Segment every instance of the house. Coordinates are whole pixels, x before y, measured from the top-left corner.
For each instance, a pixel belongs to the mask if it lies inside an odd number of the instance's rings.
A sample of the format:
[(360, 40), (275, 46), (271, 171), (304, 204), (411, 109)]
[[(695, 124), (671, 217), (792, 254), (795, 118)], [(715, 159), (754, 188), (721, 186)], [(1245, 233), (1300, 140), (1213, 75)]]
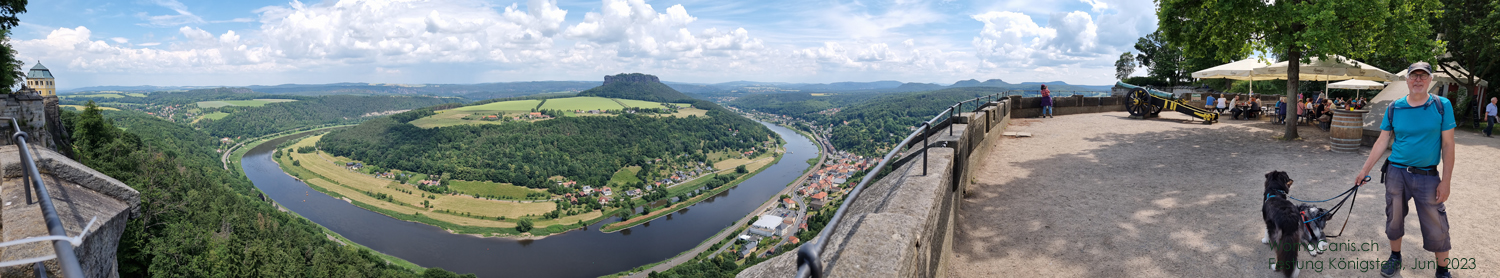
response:
[(602, 189), (602, 193), (606, 196), (610, 196), (613, 193), (611, 188), (606, 187)]
[(489, 115), (484, 117), (485, 120), (497, 120), (499, 119), (497, 115)]
[(749, 233), (766, 237), (776, 235), (782, 229), (781, 225), (783, 221), (782, 217), (767, 214), (761, 216), (751, 225), (750, 229), (747, 229)]
[(599, 203), (602, 204), (608, 204), (610, 200), (611, 199), (607, 196), (601, 196), (599, 199)]
[(647, 185), (643, 188), (647, 191), (653, 190), (653, 186), (651, 185)]
[(593, 190), (591, 186), (585, 185), (581, 188), (582, 192), (591, 193)]
[(827, 198), (828, 196), (827, 192), (819, 192), (819, 193), (812, 195), (811, 198), (815, 200), (823, 200)]
[(796, 203), (790, 198), (784, 198), (783, 201), (784, 206), (790, 209), (795, 209), (796, 207)]

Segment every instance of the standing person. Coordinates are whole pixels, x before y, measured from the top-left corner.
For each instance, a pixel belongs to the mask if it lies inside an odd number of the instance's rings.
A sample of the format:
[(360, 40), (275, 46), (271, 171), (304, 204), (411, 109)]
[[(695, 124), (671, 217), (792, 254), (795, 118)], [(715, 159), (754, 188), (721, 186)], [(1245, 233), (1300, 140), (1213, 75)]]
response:
[[(1414, 200), (1422, 236), (1423, 249), (1436, 253), (1436, 277), (1450, 277), (1447, 259), (1452, 248), (1445, 204), (1450, 194), (1454, 163), (1454, 130), (1456, 126), (1452, 104), (1447, 98), (1428, 94), (1427, 90), (1432, 78), (1430, 64), (1418, 61), (1409, 67), (1407, 81), (1410, 93), (1387, 107), (1380, 134), (1355, 181), (1357, 185), (1363, 184), (1371, 169), (1390, 147), (1390, 155), (1382, 168), (1381, 181), (1386, 183), (1386, 234), (1390, 244), (1391, 255), (1381, 268), (1382, 276), (1389, 277), (1402, 267), (1401, 254), (1406, 215), (1410, 209), (1407, 202)], [(1436, 168), (1440, 161), (1442, 166), (1441, 172)]]
[(1484, 130), (1486, 137), (1492, 137), (1493, 128), (1496, 123), (1500, 118), (1497, 118), (1497, 101), (1500, 101), (1500, 98), (1491, 97), (1491, 103), (1487, 105), (1486, 110), (1486, 120), (1488, 125)]
[(1296, 106), (1296, 112), (1297, 112), (1296, 116), (1293, 120), (1298, 122), (1302, 121), (1306, 114), (1305, 107), (1306, 99), (1302, 99), (1296, 104), (1292, 104)]
[(1221, 94), (1217, 100), (1217, 104), (1216, 109), (1219, 114), (1223, 113), (1227, 106), (1227, 99)]
[(1046, 85), (1041, 85), (1041, 94), (1042, 96), (1041, 105), (1043, 109), (1042, 112), (1042, 118), (1052, 117), (1053, 111), (1053, 101), (1051, 97), (1050, 92)]
[(1286, 97), (1280, 97), (1275, 105), (1275, 109), (1277, 116), (1277, 124), (1284, 124), (1287, 114), (1287, 104), (1285, 101)]

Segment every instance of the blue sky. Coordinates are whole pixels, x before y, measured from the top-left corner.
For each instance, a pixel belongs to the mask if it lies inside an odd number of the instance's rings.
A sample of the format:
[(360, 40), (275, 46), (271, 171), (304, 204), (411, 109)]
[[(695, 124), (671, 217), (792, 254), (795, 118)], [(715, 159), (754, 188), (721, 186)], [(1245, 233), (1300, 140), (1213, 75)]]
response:
[(1077, 84), (1112, 84), (1114, 60), (1140, 37), (1157, 29), (1151, 0), (1004, 1), (922, 0), (860, 1), (780, 0), (764, 1), (540, 0), (502, 1), (470, 0), (218, 1), (153, 0), (118, 1), (54, 0), (31, 2), (11, 40), (29, 69), (38, 60), (52, 69), (61, 89), (105, 85), (259, 85), (348, 82), (395, 83), (467, 83), (545, 80), (602, 80), (603, 75), (630, 72), (652, 73), (667, 81), (709, 83), (743, 80), (784, 82), (897, 81), (948, 84), (958, 80), (999, 78), (1010, 82), (1061, 81)]

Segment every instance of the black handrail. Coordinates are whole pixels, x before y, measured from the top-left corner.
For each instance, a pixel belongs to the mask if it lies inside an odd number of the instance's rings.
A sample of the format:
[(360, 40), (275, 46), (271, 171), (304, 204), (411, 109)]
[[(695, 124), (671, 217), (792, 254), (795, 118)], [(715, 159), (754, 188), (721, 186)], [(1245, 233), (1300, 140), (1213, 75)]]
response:
[[(50, 235), (54, 236), (67, 237), (66, 231), (58, 215), (35, 163), (30, 153), (30, 148), (26, 141), (27, 133), (21, 130), (17, 119), (8, 117), (0, 117), (0, 120), (9, 120), (15, 131), (12, 138), (18, 147), (25, 173), (35, 190), (44, 219)], [(72, 243), (66, 240), (53, 240), (53, 248), (64, 277), (85, 277)], [(45, 277), (44, 265), (39, 262), (36, 264), (38, 277)]]
[[(918, 136), (922, 136), (923, 175), (928, 175), (927, 162), (928, 138), (932, 136), (931, 129), (932, 125), (939, 123), (938, 119), (945, 115), (950, 116), (942, 121), (947, 123), (951, 135), (956, 114), (961, 110), (965, 103), (980, 101), (990, 102), (999, 100), (1010, 93), (1021, 90), (1014, 90), (983, 96), (958, 102), (939, 113), (931, 119), (920, 124), (918, 129), (911, 133), (888, 152), (877, 165), (869, 170), (861, 180), (846, 197), (829, 221), (813, 240), (812, 240), (797, 250), (798, 278), (813, 277), (824, 277), (824, 271), (820, 257), (824, 250), (829, 233), (836, 228), (848, 207), (872, 179), (873, 176), (877, 176), (889, 163), (896, 154), (900, 153), (905, 149), (910, 149), (909, 144)], [(976, 111), (985, 106), (980, 104), (970, 106)]]

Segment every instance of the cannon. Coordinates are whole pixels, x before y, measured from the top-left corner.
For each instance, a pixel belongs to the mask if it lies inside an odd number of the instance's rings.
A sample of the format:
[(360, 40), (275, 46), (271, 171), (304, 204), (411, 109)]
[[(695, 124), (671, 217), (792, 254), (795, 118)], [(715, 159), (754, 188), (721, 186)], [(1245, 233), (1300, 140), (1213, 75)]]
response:
[(1211, 124), (1217, 121), (1219, 114), (1204, 108), (1187, 104), (1185, 100), (1176, 99), (1173, 95), (1169, 93), (1117, 81), (1118, 86), (1130, 89), (1126, 95), (1125, 106), (1132, 118), (1138, 118), (1142, 119), (1156, 117), (1164, 110), (1173, 110), (1204, 121), (1204, 124)]

